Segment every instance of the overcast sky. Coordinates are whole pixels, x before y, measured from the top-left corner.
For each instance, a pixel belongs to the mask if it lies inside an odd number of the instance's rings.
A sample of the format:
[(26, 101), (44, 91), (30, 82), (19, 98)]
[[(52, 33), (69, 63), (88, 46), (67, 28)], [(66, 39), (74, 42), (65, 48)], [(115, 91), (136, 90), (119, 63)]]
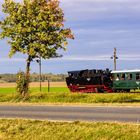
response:
[[(57, 73), (65, 73), (70, 70), (89, 69), (103, 69), (108, 68), (113, 69), (113, 62), (110, 58), (113, 54), (114, 47), (118, 48), (117, 49), (117, 54), (119, 58), (117, 62), (117, 69), (140, 69), (140, 16), (140, 0), (60, 0), (62, 9), (64, 10), (66, 22), (65, 23), (66, 27), (70, 27), (75, 35), (75, 40), (69, 40), (69, 43), (67, 51), (62, 53), (64, 57), (60, 59), (55, 59), (43, 61), (42, 69), (44, 73), (48, 72)], [(9, 47), (5, 39), (0, 42), (0, 73), (16, 73), (19, 69), (24, 70), (25, 68), (25, 59), (26, 57), (20, 54), (16, 55), (11, 59), (8, 58)], [(38, 72), (38, 65), (33, 61), (31, 69), (32, 72)], [(1, 5), (4, 0), (0, 0), (0, 19), (2, 19), (3, 15), (1, 11)]]

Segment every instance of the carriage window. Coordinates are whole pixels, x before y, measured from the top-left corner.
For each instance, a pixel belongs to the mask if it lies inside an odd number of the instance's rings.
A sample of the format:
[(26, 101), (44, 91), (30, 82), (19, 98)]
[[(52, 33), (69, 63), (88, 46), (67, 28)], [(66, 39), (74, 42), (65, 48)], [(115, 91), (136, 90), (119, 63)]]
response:
[(121, 80), (120, 79), (119, 73), (118, 75), (117, 73), (116, 80), (117, 81)]
[(136, 80), (140, 80), (140, 73), (136, 73)]
[(132, 80), (132, 74), (128, 74), (127, 76), (128, 80)]
[(121, 80), (125, 80), (125, 74), (121, 74)]

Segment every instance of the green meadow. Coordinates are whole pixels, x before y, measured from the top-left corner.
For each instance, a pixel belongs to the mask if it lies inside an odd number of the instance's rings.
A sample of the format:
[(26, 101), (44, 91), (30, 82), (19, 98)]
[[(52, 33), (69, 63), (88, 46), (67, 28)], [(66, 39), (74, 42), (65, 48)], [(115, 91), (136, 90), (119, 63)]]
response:
[(101, 93), (96, 94), (94, 93), (90, 94), (74, 93), (70, 93), (68, 89), (64, 87), (52, 87), (50, 88), (50, 92), (48, 92), (48, 89), (43, 87), (41, 92), (40, 93), (39, 88), (32, 88), (31, 87), (29, 96), (23, 99), (16, 92), (15, 88), (0, 88), (0, 102), (21, 102), (21, 101), (29, 103), (83, 103), (87, 104), (104, 103), (132, 103), (139, 104), (140, 102), (140, 94), (138, 93), (109, 93), (99, 94)]
[[(8, 88), (10, 87), (5, 87), (7, 88), (0, 88), (0, 94), (11, 94), (16, 93), (16, 88), (12, 87)], [(69, 89), (65, 87), (51, 87), (50, 90), (50, 92), (60, 92), (58, 93), (63, 92), (69, 93)], [(40, 91), (39, 87), (31, 87), (30, 89), (30, 93), (36, 93), (40, 92)], [(41, 92), (47, 93), (48, 92), (48, 88), (46, 87), (42, 87), (41, 91), (42, 90)]]

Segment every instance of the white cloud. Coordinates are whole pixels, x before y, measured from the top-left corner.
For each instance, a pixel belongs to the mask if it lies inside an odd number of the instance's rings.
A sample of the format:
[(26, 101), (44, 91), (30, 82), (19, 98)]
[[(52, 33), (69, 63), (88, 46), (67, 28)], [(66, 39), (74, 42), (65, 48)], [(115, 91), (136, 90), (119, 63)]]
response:
[(0, 62), (25, 62), (25, 59), (23, 58), (2, 58), (1, 57)]
[[(100, 55), (88, 56), (90, 55), (86, 56), (86, 55), (81, 56), (75, 55), (77, 56), (64, 56), (63, 58), (59, 59), (52, 59), (55, 61), (59, 60), (60, 62), (60, 60), (71, 61), (112, 61), (110, 57), (110, 55)], [(131, 54), (121, 54), (123, 55), (118, 55), (119, 59), (117, 60), (123, 61), (121, 60), (125, 61), (123, 60), (128, 61), (136, 61), (140, 60), (140, 55), (138, 54), (139, 55)]]
[(82, 34), (96, 34), (94, 33), (100, 34), (98, 33), (103, 34), (108, 34), (106, 33), (113, 34), (122, 34), (125, 33), (123, 34), (134, 32), (140, 32), (140, 29), (132, 29), (130, 28), (126, 29), (122, 29), (118, 28), (120, 29), (115, 28), (117, 29), (109, 28), (100, 28), (94, 27), (96, 28), (78, 28), (74, 30), (75, 33)]
[(132, 61), (136, 61), (140, 60), (140, 55), (138, 54), (122, 54), (124, 55), (119, 55), (119, 59), (122, 60), (127, 60), (128, 62), (128, 60)]
[(62, 58), (61, 59), (61, 60), (65, 60), (76, 61), (89, 61), (102, 60), (109, 60), (108, 57), (108, 55), (104, 55), (92, 56), (79, 56), (75, 55), (77, 56), (66, 56)]
[(138, 14), (140, 11), (140, 4), (139, 0), (103, 0), (60, 0), (61, 2), (61, 4), (66, 14), (71, 20), (75, 20), (75, 21), (79, 20), (98, 19), (102, 18), (119, 17), (129, 16), (140, 15)]
[[(97, 55), (91, 56), (87, 55), (89, 56), (83, 55), (73, 55), (69, 56), (65, 56), (61, 58), (57, 59), (53, 58), (55, 59), (50, 59), (47, 61), (112, 61), (110, 57), (110, 55)], [(139, 61), (140, 59), (140, 55), (138, 54), (121, 54), (123, 55), (118, 55), (119, 59), (117, 60), (122, 61), (122, 60), (125, 61)], [(0, 62), (24, 62), (27, 60), (23, 58), (10, 58), (12, 59), (8, 58), (2, 58), (1, 57)], [(47, 60), (43, 60), (41, 61), (45, 61)]]
[[(130, 16), (134, 14), (137, 14), (137, 12), (140, 12), (140, 4), (139, 0), (60, 0), (62, 8), (63, 8), (67, 16), (68, 14), (69, 18), (69, 19), (74, 20), (90, 19), (101, 18), (105, 15), (109, 17), (118, 16), (123, 16), (125, 15)], [(5, 0), (1, 0), (0, 3), (0, 8), (1, 10), (1, 5), (4, 1)], [(23, 1), (21, 0), (14, 0), (18, 2)]]

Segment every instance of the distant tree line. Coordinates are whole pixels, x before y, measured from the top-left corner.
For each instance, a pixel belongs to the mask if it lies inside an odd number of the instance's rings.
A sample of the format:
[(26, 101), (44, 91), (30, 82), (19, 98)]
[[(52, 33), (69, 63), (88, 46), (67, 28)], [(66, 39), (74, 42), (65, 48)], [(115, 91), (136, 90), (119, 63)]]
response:
[[(55, 74), (50, 73), (46, 74), (42, 74), (41, 78), (42, 76), (42, 82), (44, 82), (48, 80), (55, 82), (58, 82), (65, 81), (65, 78), (68, 76), (65, 74)], [(16, 82), (17, 78), (17, 74), (0, 74), (0, 83), (7, 82)], [(33, 82), (38, 82), (39, 80), (39, 74), (35, 73), (33, 73), (29, 76), (31, 76), (30, 81)]]

